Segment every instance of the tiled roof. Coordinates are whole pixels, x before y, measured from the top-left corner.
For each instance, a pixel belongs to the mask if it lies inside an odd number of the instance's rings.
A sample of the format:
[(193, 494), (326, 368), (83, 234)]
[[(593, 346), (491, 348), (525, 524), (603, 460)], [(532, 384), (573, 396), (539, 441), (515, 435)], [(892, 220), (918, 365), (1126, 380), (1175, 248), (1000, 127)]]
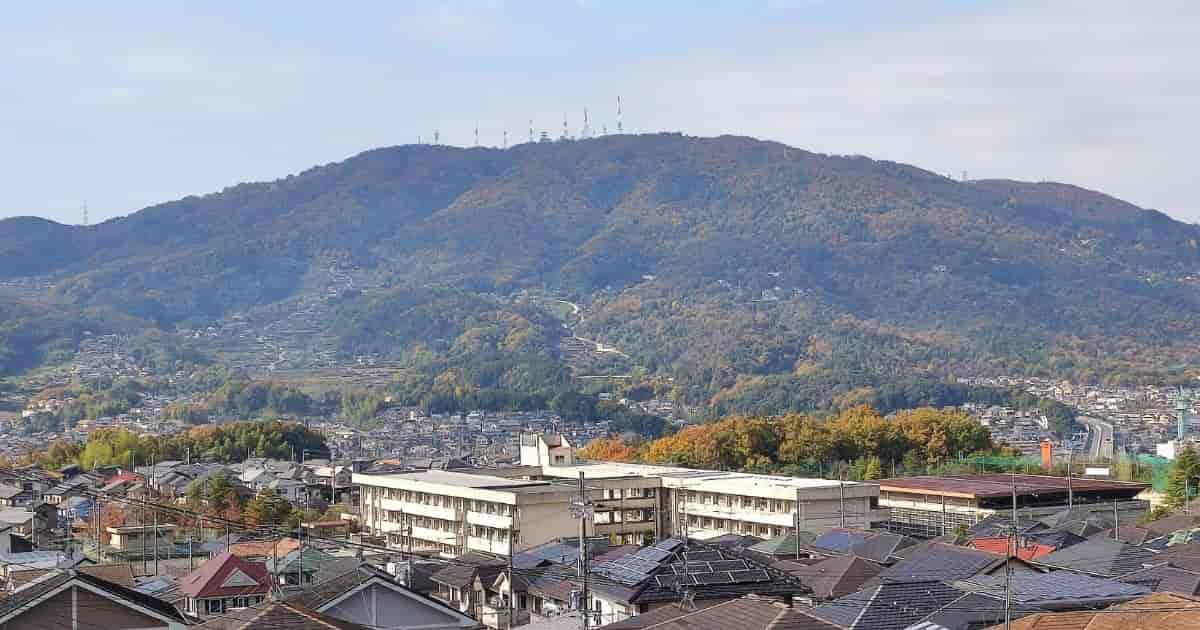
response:
[[(1074, 600), (1094, 602), (1098, 600), (1125, 601), (1149, 594), (1150, 590), (1144, 586), (1064, 571), (1054, 571), (1047, 573), (1017, 573), (1012, 576), (1009, 591), (1014, 601), (1037, 605)], [(1004, 598), (1006, 579), (1003, 575), (974, 576), (965, 586), (963, 590), (976, 590), (1000, 598)]]
[[(1010, 539), (1002, 537), (994, 538), (976, 538), (971, 541), (971, 546), (976, 549), (1002, 555), (1007, 553), (1010, 545)], [(1018, 547), (1015, 555), (1022, 560), (1028, 561), (1055, 552), (1055, 547), (1034, 542), (1029, 542)]]
[(268, 557), (265, 562), (268, 569), (272, 574), (291, 573), (298, 572), (302, 565), (304, 572), (308, 573), (317, 571), (319, 567), (333, 559), (331, 555), (313, 547), (305, 547), (302, 552), (298, 548), (283, 555), (274, 557)]
[(374, 570), (355, 567), (355, 568), (331, 579), (316, 584), (288, 597), (287, 600), (312, 609), (318, 609), (328, 602), (370, 580), (378, 575)]
[(852, 546), (850, 552), (857, 556), (879, 563), (886, 563), (900, 550), (913, 546), (918, 543), (913, 539), (899, 534), (889, 533), (880, 533)]
[(72, 570), (56, 570), (28, 583), (23, 587), (0, 600), (0, 617), (9, 614), (29, 604), (47, 594), (74, 581), (104, 592), (107, 599), (119, 604), (127, 603), (134, 604), (153, 611), (166, 618), (181, 622), (184, 618), (175, 607), (162, 600), (96, 576)]
[[(1173, 593), (1155, 593), (1103, 610), (1078, 611), (1062, 613), (1039, 613), (1011, 622), (1011, 630), (1144, 630), (1148, 629), (1177, 630), (1200, 630), (1200, 599)], [(1000, 630), (1004, 628), (1003, 624), (993, 626), (992, 630)]]
[(860, 544), (877, 533), (852, 529), (834, 528), (814, 538), (812, 545), (820, 549), (842, 553), (850, 553), (853, 546)]
[[(179, 580), (180, 590), (192, 598), (211, 598), (266, 594), (270, 588), (270, 582), (265, 564), (244, 559), (228, 552), (213, 557), (196, 569)], [(226, 580), (239, 571), (255, 582), (255, 586), (241, 584), (234, 586), (223, 586)]]
[(270, 629), (303, 630), (369, 630), (368, 627), (334, 618), (290, 602), (268, 600), (251, 607), (233, 611), (207, 621), (195, 627), (212, 630), (263, 630)]
[(1152, 563), (1156, 554), (1148, 550), (1105, 538), (1095, 538), (1036, 559), (1036, 564), (1107, 577), (1118, 577), (1141, 569), (1147, 564)]
[(799, 535), (799, 540), (794, 532), (778, 537), (759, 542), (746, 547), (750, 551), (774, 557), (794, 555), (799, 547), (801, 554), (817, 540), (817, 536), (810, 532), (801, 531)]
[(903, 630), (960, 597), (962, 592), (939, 580), (885, 580), (873, 586), (813, 609), (812, 615), (847, 630)]
[(842, 556), (828, 559), (812, 565), (798, 565), (787, 571), (792, 575), (798, 577), (802, 583), (813, 590), (813, 595), (820, 599), (834, 599), (858, 591), (865, 582), (879, 574), (882, 568), (873, 563), (854, 556)]
[(1122, 525), (1115, 533), (1113, 529), (1107, 529), (1103, 531), (1092, 535), (1091, 537), (1097, 537), (1114, 538), (1128, 544), (1141, 545), (1151, 538), (1151, 534), (1150, 530), (1140, 527)]
[(1121, 582), (1142, 585), (1156, 592), (1173, 592), (1188, 595), (1200, 595), (1200, 573), (1162, 564), (1131, 573), (1119, 578)]
[(904, 552), (905, 558), (880, 573), (879, 578), (908, 579), (922, 580), (935, 578), (942, 580), (964, 579), (982, 573), (1004, 562), (1004, 556), (979, 550), (942, 543), (933, 542), (907, 548)]
[(693, 609), (684, 609), (677, 606), (664, 606), (622, 621), (603, 626), (607, 630), (729, 630), (735, 628), (739, 630), (838, 630), (835, 626), (797, 609), (791, 608), (770, 600), (751, 597), (742, 597), (735, 599), (713, 602), (697, 602)]

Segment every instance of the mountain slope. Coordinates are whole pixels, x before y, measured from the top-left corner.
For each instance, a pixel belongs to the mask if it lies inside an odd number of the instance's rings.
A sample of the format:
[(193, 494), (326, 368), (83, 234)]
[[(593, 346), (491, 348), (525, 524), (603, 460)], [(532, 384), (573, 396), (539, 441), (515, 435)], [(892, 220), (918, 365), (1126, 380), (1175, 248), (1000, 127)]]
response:
[[(523, 288), (548, 289), (588, 304), (583, 335), (617, 344), (653, 372), (687, 377), (692, 396), (717, 394), (750, 377), (796, 378), (816, 368), (868, 373), (864, 383), (907, 370), (938, 377), (955, 370), (1094, 369), (1093, 376), (1142, 365), (1150, 348), (1158, 361), (1194, 363), (1200, 295), (1193, 277), (1200, 265), (1200, 229), (1091, 191), (1060, 185), (999, 181), (957, 182), (914, 167), (864, 158), (820, 155), (741, 137), (699, 138), (663, 134), (522, 145), (507, 150), (417, 146), (380, 149), (270, 183), (242, 184), (216, 194), (171, 202), (85, 229), (26, 219), (0, 221), (0, 278), (44, 274), (55, 280), (54, 298), (72, 305), (109, 307), (166, 327), (197, 323), (296, 294), (318, 260), (336, 259), (375, 274), (396, 291), (435, 285), (461, 291), (506, 295)], [(1085, 367), (1090, 355), (1105, 365)]]

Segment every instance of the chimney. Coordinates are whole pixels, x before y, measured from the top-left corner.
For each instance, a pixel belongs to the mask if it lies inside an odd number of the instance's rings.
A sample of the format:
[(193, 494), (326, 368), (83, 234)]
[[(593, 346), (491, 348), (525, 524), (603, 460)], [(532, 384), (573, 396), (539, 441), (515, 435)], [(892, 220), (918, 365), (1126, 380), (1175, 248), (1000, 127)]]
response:
[(1053, 464), (1053, 443), (1047, 439), (1041, 442), (1040, 449), (1043, 469), (1048, 472), (1051, 471)]

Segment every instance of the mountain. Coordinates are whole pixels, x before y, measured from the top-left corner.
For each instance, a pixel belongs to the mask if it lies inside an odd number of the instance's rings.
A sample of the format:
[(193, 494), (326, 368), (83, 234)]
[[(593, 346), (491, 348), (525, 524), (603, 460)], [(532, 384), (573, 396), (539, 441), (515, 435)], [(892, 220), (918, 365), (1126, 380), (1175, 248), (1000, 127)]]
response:
[[(332, 319), (340, 353), (408, 357), (418, 346), (442, 355), (481, 344), (491, 352), (533, 353), (551, 362), (563, 358), (559, 328), (512, 298), (523, 290), (561, 295), (584, 307), (573, 334), (619, 349), (629, 365), (671, 378), (686, 397), (718, 404), (728, 400), (810, 405), (805, 383), (839, 396), (892, 379), (1010, 371), (1131, 380), (1196, 365), (1200, 298), (1200, 228), (1098, 193), (1066, 185), (998, 180), (959, 182), (910, 166), (853, 156), (822, 155), (743, 137), (696, 138), (662, 134), (519, 145), (507, 150), (419, 145), (378, 149), (273, 182), (236, 185), (214, 194), (169, 202), (91, 227), (72, 227), (30, 218), (0, 220), (0, 280), (50, 282), (45, 300), (68, 309), (99, 309), (167, 329), (197, 326), (311, 291), (313, 274), (334, 262), (373, 277), (373, 290), (340, 296)], [(438, 315), (428, 304), (449, 304), (472, 315), (423, 326)], [(488, 331), (470, 343), (458, 337), (482, 327)]]

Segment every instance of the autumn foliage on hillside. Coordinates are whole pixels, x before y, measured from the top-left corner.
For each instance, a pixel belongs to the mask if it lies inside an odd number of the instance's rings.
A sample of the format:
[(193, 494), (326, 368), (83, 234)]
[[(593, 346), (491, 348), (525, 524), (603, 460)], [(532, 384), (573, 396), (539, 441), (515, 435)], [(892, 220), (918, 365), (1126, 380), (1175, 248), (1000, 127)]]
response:
[(856, 406), (826, 420), (795, 414), (773, 417), (733, 417), (706, 424), (687, 427), (671, 435), (639, 445), (628, 444), (616, 437), (596, 439), (578, 453), (584, 460), (635, 461), (713, 469), (806, 474), (830, 471), (837, 462), (848, 462), (851, 477), (878, 478), (884, 470), (899, 468), (911, 473), (922, 473), (950, 459), (996, 448), (986, 430), (964, 413), (951, 409), (923, 408), (900, 412), (887, 419), (870, 406)]

